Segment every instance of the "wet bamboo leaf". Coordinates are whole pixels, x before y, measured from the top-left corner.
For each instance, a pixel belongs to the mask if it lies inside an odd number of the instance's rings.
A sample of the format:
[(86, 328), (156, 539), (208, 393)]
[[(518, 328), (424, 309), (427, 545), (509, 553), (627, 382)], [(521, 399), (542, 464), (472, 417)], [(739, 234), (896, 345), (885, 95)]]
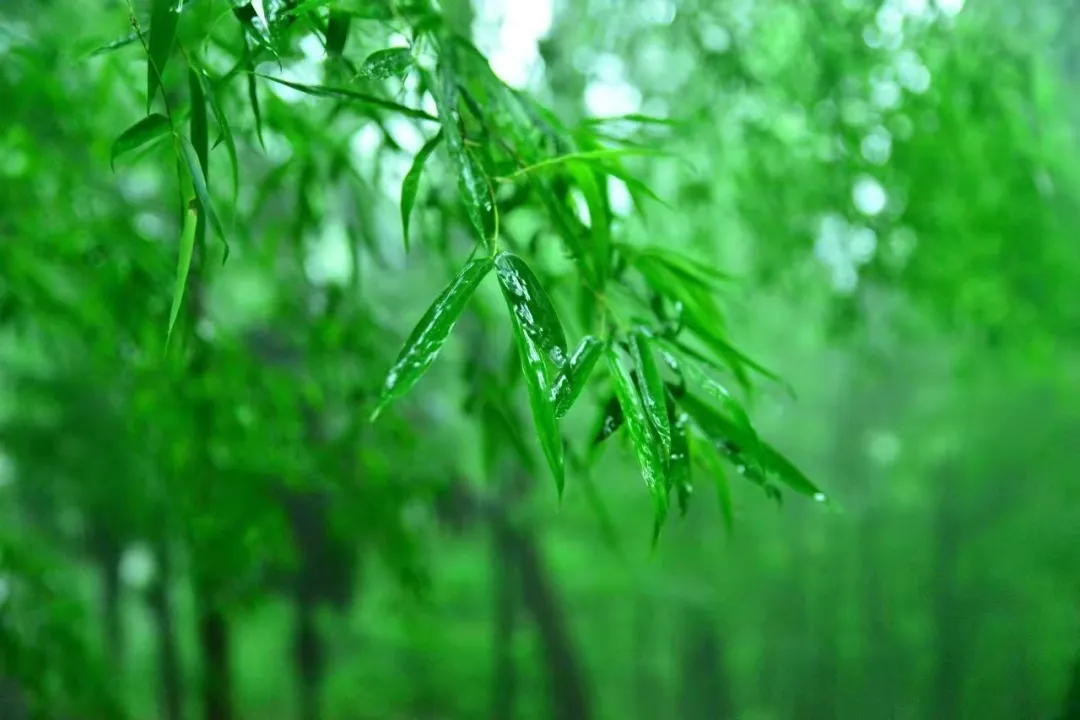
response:
[(561, 501), (565, 483), (565, 466), (562, 441), (552, 401), (547, 372), (541, 348), (527, 331), (517, 310), (516, 300), (504, 285), (503, 292), (510, 314), (518, 354), (539, 441), (555, 481), (558, 494)]
[(111, 52), (118, 49), (125, 47), (134, 43), (139, 39), (139, 32), (133, 30), (131, 33), (96, 48), (89, 53), (86, 57), (94, 57)]
[(229, 121), (221, 106), (213, 89), (213, 83), (209, 75), (204, 69), (201, 74), (210, 89), (207, 95), (212, 112), (219, 127), (221, 135), (219, 142), (223, 141), (229, 158), (234, 198), (239, 194), (239, 174), (238, 159), (235, 140)]
[(223, 227), (217, 215), (212, 202), (197, 152), (188, 138), (182, 135), (175, 135), (180, 155), (191, 177), (194, 191), (199, 204), (199, 210), (206, 218), (210, 226), (223, 242), (225, 248), (223, 261), (227, 260), (229, 252), (228, 240)]
[(594, 433), (593, 446), (598, 445), (607, 439), (621, 428), (624, 423), (624, 417), (621, 406), (617, 397), (613, 396), (606, 402), (600, 417), (595, 434)]
[(371, 417), (373, 421), (392, 402), (406, 393), (417, 383), (435, 359), (476, 288), (493, 266), (490, 258), (470, 260), (432, 304), (410, 334), (385, 380), (379, 403)]
[(256, 135), (260, 145), (265, 152), (265, 144), (263, 135), (262, 120), (253, 56), (245, 39), (246, 70), (247, 68), (247, 87), (249, 100), (255, 122)]
[(377, 51), (369, 55), (360, 66), (358, 74), (363, 77), (374, 80), (383, 80), (393, 77), (404, 75), (413, 64), (413, 57), (409, 48), (395, 47)]
[(556, 367), (563, 368), (567, 359), (567, 344), (562, 324), (551, 300), (535, 275), (522, 258), (509, 252), (500, 252), (495, 259), (495, 268), (502, 286), (516, 318), (521, 324), (524, 330)]
[(675, 489), (680, 510), (682, 516), (686, 515), (693, 490), (691, 479), (691, 460), (688, 433), (689, 417), (683, 413), (677, 413), (671, 426), (672, 436), (668, 475), (671, 486)]
[(604, 344), (594, 336), (585, 336), (570, 356), (568, 364), (558, 375), (552, 387), (552, 402), (555, 407), (556, 418), (560, 419), (567, 413), (586, 385), (592, 371), (603, 352)]
[(170, 128), (169, 120), (163, 115), (154, 113), (140, 120), (126, 130), (114, 141), (111, 151), (111, 165), (115, 169), (115, 160), (123, 155), (146, 145), (160, 140), (169, 134)]
[(611, 218), (605, 198), (605, 193), (591, 167), (584, 163), (572, 162), (567, 165), (569, 171), (584, 197), (588, 208), (593, 257), (597, 277), (601, 288), (611, 272), (612, 251), (610, 225)]
[(179, 18), (176, 0), (151, 0), (151, 25), (149, 31), (147, 71), (147, 109), (149, 113), (165, 72), (165, 69), (175, 43), (176, 30)]
[(409, 229), (411, 212), (414, 206), (422, 173), (427, 160), (438, 145), (442, 140), (443, 135), (441, 129), (436, 135), (426, 142), (415, 157), (409, 171), (405, 177), (402, 185), (400, 205), (404, 242), (407, 253), (410, 247), (410, 238)]
[(667, 157), (671, 154), (654, 148), (642, 147), (640, 148), (609, 148), (571, 153), (546, 159), (516, 171), (507, 177), (512, 178), (543, 169), (551, 169), (566, 163), (576, 161), (584, 161), (601, 160), (633, 156)]
[(348, 38), (351, 19), (350, 15), (331, 10), (328, 21), (326, 32), (326, 50), (329, 57), (334, 58), (340, 58)]
[(614, 348), (607, 348), (607, 358), (616, 394), (628, 427), (643, 477), (653, 499), (655, 523), (654, 543), (666, 518), (668, 505), (668, 497), (665, 478), (664, 457), (647, 415), (643, 401), (639, 396), (632, 377)]
[[(209, 139), (205, 97), (201, 79), (193, 66), (188, 73), (190, 101), (190, 115), (189, 122), (191, 141), (192, 146), (195, 150), (204, 179), (209, 179)], [(198, 218), (195, 241), (201, 249), (205, 244), (207, 216), (204, 212)]]
[(768, 471), (773, 474), (784, 484), (796, 492), (809, 497), (819, 502), (826, 502), (828, 499), (818, 486), (811, 481), (804, 473), (787, 458), (768, 443), (761, 442), (761, 451), (763, 463)]
[[(706, 440), (701, 442), (695, 437), (691, 440), (695, 448), (695, 457), (700, 459), (716, 490), (717, 499), (726, 532), (730, 536), (734, 528), (734, 516), (732, 495), (726, 472), (721, 459), (715, 448), (708, 447), (711, 443)], [(697, 446), (702, 445), (699, 453)]]
[(660, 443), (663, 457), (667, 458), (671, 451), (671, 430), (667, 412), (665, 387), (653, 354), (652, 339), (645, 330), (639, 328), (632, 333), (630, 338), (633, 355), (638, 372), (639, 385), (646, 413)]
[(298, 83), (262, 74), (256, 72), (257, 76), (312, 96), (355, 102), (373, 107), (395, 112), (408, 117), (434, 121), (438, 119), (423, 111), (412, 108), (368, 94), (346, 88), (340, 88), (318, 85), (311, 85)]
[(190, 201), (185, 212), (180, 241), (177, 268), (167, 333), (166, 342), (167, 348), (181, 307), (189, 274), (195, 242), (196, 227), (198, 223), (197, 210)]

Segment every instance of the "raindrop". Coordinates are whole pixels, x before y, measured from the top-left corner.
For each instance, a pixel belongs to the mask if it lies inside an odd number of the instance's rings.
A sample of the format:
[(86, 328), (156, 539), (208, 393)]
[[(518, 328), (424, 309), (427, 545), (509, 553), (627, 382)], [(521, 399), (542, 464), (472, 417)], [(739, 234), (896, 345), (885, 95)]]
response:
[(819, 492), (814, 494), (813, 499), (818, 502), (825, 502), (827, 499), (824, 493)]

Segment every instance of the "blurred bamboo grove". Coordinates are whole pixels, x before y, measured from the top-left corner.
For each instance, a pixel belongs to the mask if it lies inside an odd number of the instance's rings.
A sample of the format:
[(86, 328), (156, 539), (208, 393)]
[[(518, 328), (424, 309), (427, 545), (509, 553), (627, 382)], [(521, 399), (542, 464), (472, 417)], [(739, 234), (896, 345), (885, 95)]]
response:
[(0, 720), (380, 720), (666, 718), (692, 720), (1080, 720), (1080, 511), (1074, 499), (1080, 448), (1080, 151), (1073, 91), (1080, 77), (1077, 7), (1068, 0), (814, 0), (4, 0), (0, 19)]

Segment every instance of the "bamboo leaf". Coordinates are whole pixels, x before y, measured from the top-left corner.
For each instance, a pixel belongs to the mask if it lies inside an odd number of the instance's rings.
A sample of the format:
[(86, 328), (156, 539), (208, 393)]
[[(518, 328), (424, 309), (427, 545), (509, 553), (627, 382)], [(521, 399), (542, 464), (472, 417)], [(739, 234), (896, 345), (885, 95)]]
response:
[(235, 138), (228, 119), (221, 106), (213, 89), (213, 83), (208, 73), (203, 68), (202, 75), (210, 87), (207, 97), (213, 114), (221, 132), (221, 139), (224, 141), (230, 164), (234, 198), (239, 194), (239, 169)]
[(245, 61), (247, 73), (247, 86), (248, 96), (255, 122), (256, 135), (260, 145), (265, 152), (265, 143), (263, 133), (262, 118), (259, 100), (255, 69), (254, 57), (245, 39)]
[(350, 15), (331, 9), (329, 16), (326, 32), (326, 50), (329, 57), (334, 58), (341, 58), (348, 38), (351, 19)]
[(152, 142), (158, 141), (166, 136), (170, 130), (169, 120), (163, 114), (153, 113), (140, 120), (123, 132), (114, 142), (111, 149), (111, 165), (115, 170), (115, 160), (126, 154)]
[(592, 336), (585, 336), (570, 356), (568, 364), (558, 375), (552, 387), (552, 402), (555, 407), (556, 418), (560, 419), (567, 413), (586, 385), (592, 371), (603, 352), (604, 343)]
[(772, 446), (767, 443), (762, 442), (761, 449), (763, 463), (768, 471), (776, 475), (781, 482), (800, 494), (810, 497), (819, 502), (827, 502), (828, 498), (797, 466)]
[(434, 361), (476, 288), (491, 269), (492, 263), (490, 258), (470, 260), (430, 306), (409, 336), (385, 379), (379, 403), (371, 417), (373, 421), (392, 402), (407, 393), (419, 380)]
[(692, 440), (695, 446), (701, 442), (706, 445), (701, 452), (696, 452), (695, 457), (700, 458), (715, 487), (718, 503), (726, 532), (730, 537), (734, 528), (734, 511), (730, 485), (721, 458), (714, 447), (706, 447), (711, 444), (706, 440), (700, 442), (695, 436)]
[[(203, 177), (208, 180), (209, 174), (209, 144), (208, 125), (205, 96), (200, 77), (193, 67), (189, 67), (188, 75), (190, 100), (190, 115), (189, 122), (191, 142), (196, 154)], [(198, 219), (195, 241), (200, 248), (204, 247), (206, 232), (206, 214), (202, 213)]]
[(166, 349), (167, 347), (181, 307), (189, 274), (195, 242), (196, 229), (198, 222), (198, 215), (193, 203), (189, 201), (184, 217), (179, 247), (178, 262), (166, 339)]
[(419, 185), (426, 162), (435, 149), (442, 140), (443, 134), (441, 129), (435, 136), (428, 140), (416, 155), (410, 168), (404, 179), (402, 186), (400, 202), (401, 215), (405, 248), (408, 253), (410, 246), (410, 236), (409, 229), (411, 212), (415, 203)]
[(527, 331), (517, 310), (516, 300), (503, 285), (503, 293), (510, 313), (516, 346), (539, 441), (555, 481), (558, 495), (561, 501), (565, 483), (565, 466), (562, 441), (551, 396), (547, 373), (541, 348)]
[(568, 164), (568, 169), (585, 199), (589, 214), (590, 232), (592, 236), (592, 248), (597, 277), (601, 288), (611, 272), (612, 256), (611, 232), (610, 227), (611, 217), (608, 206), (605, 200), (606, 194), (602, 189), (592, 168), (584, 163), (572, 162)]
[(621, 406), (617, 397), (612, 395), (605, 404), (598, 423), (596, 423), (596, 430), (594, 434), (594, 438), (592, 442), (594, 446), (598, 445), (606, 440), (621, 428), (625, 421)]
[(210, 226), (219, 237), (224, 244), (225, 249), (223, 262), (228, 259), (229, 249), (229, 243), (223, 227), (214, 209), (197, 151), (187, 137), (177, 134), (175, 138), (179, 148), (179, 153), (191, 177), (194, 191), (200, 207), (200, 211), (206, 218)]
[(176, 30), (179, 18), (176, 0), (151, 0), (151, 23), (149, 31), (147, 71), (147, 113), (151, 110), (154, 99), (161, 84), (165, 69), (175, 43)]
[(617, 397), (630, 432), (632, 442), (643, 477), (653, 499), (655, 524), (653, 540), (654, 545), (667, 515), (668, 497), (665, 479), (664, 460), (659, 442), (656, 438), (646, 412), (644, 404), (639, 396), (632, 377), (614, 348), (607, 348), (607, 359)]
[(567, 357), (567, 343), (561, 321), (548, 295), (531, 269), (521, 257), (508, 252), (501, 252), (495, 258), (496, 271), (514, 315), (526, 333), (539, 347), (542, 353), (557, 367), (564, 367)]
[(312, 96), (355, 102), (366, 105), (395, 112), (412, 118), (436, 121), (437, 118), (423, 111), (405, 106), (395, 102), (350, 89), (297, 83), (255, 72), (257, 76)]
[(644, 329), (640, 328), (631, 333), (630, 344), (637, 369), (640, 389), (646, 413), (658, 437), (662, 451), (662, 457), (668, 457), (671, 452), (671, 430), (667, 411), (665, 387), (653, 354), (650, 335)]
[(413, 57), (409, 48), (395, 47), (377, 51), (369, 55), (360, 66), (358, 75), (373, 80), (383, 80), (405, 74), (413, 63)]
[[(688, 431), (689, 417), (684, 413), (673, 413), (675, 416), (671, 424), (672, 434), (668, 476), (671, 486), (675, 489), (680, 510), (682, 517), (686, 515), (693, 490), (691, 479), (691, 461)], [(670, 403), (669, 408), (674, 410), (674, 403)]]

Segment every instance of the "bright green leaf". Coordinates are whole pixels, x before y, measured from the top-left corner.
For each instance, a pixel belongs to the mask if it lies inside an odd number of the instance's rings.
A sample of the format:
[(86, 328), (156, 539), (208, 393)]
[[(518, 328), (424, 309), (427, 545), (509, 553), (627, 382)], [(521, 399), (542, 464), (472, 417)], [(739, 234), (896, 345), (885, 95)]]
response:
[(413, 63), (413, 57), (409, 48), (401, 47), (395, 47), (377, 51), (369, 55), (360, 66), (358, 75), (375, 80), (383, 80), (405, 74)]
[(716, 489), (717, 498), (726, 531), (729, 537), (734, 527), (734, 512), (730, 485), (721, 459), (715, 448), (706, 440), (700, 440), (696, 437), (691, 438), (693, 446), (704, 445), (699, 453), (695, 447), (694, 457), (701, 460)]
[(176, 0), (151, 0), (151, 23), (149, 31), (147, 71), (147, 109), (149, 113), (161, 82), (168, 61), (175, 43), (176, 30), (179, 18)]
[(416, 384), (434, 361), (476, 288), (492, 267), (492, 260), (488, 258), (470, 260), (432, 304), (410, 334), (385, 380), (379, 403), (372, 415), (372, 421), (393, 401), (402, 396)]
[(200, 211), (206, 218), (210, 226), (223, 242), (225, 247), (224, 259), (227, 259), (229, 252), (228, 240), (223, 227), (215, 211), (200, 163), (198, 154), (189, 139), (182, 135), (175, 135), (180, 155), (191, 177), (194, 191), (199, 203)]
[(495, 268), (502, 286), (516, 318), (521, 324), (524, 330), (556, 367), (563, 368), (567, 359), (567, 343), (561, 321), (555, 308), (538, 279), (523, 259), (513, 253), (501, 252), (495, 257)]
[(630, 432), (631, 438), (644, 480), (653, 498), (655, 522), (654, 541), (658, 538), (659, 532), (666, 518), (668, 505), (668, 497), (665, 479), (664, 458), (662, 451), (632, 377), (614, 348), (608, 348), (607, 353), (608, 363), (617, 397)]
[(646, 330), (640, 328), (631, 333), (630, 343), (637, 371), (640, 389), (646, 413), (659, 439), (663, 457), (667, 457), (671, 451), (671, 430), (667, 411), (665, 387), (653, 354), (652, 339)]
[(593, 336), (585, 336), (571, 355), (567, 364), (559, 373), (552, 387), (552, 402), (555, 407), (556, 418), (560, 419), (567, 413), (586, 385), (591, 373), (602, 353), (605, 344)]
[(140, 120), (126, 130), (114, 141), (111, 151), (111, 165), (115, 167), (115, 160), (125, 154), (153, 142), (158, 141), (169, 133), (170, 127), (169, 120), (163, 115), (154, 113)]
[(182, 304), (192, 259), (195, 242), (195, 235), (198, 222), (198, 215), (193, 203), (189, 202), (184, 218), (179, 246), (178, 261), (166, 340), (167, 347)]
[(213, 84), (207, 72), (203, 70), (202, 75), (211, 88), (207, 95), (210, 106), (221, 133), (221, 138), (224, 142), (230, 163), (234, 197), (238, 195), (239, 189), (239, 167), (235, 139), (228, 119), (221, 106), (213, 89)]
[(400, 205), (404, 241), (406, 252), (409, 252), (410, 242), (409, 226), (411, 213), (417, 195), (419, 183), (427, 160), (444, 137), (441, 129), (435, 136), (428, 140), (416, 155), (410, 168), (404, 179), (401, 192)]
[(399, 113), (407, 117), (435, 121), (439, 119), (423, 111), (412, 108), (368, 94), (345, 88), (338, 88), (319, 85), (311, 85), (298, 83), (262, 74), (256, 72), (257, 76), (312, 96), (328, 98), (354, 102)]

